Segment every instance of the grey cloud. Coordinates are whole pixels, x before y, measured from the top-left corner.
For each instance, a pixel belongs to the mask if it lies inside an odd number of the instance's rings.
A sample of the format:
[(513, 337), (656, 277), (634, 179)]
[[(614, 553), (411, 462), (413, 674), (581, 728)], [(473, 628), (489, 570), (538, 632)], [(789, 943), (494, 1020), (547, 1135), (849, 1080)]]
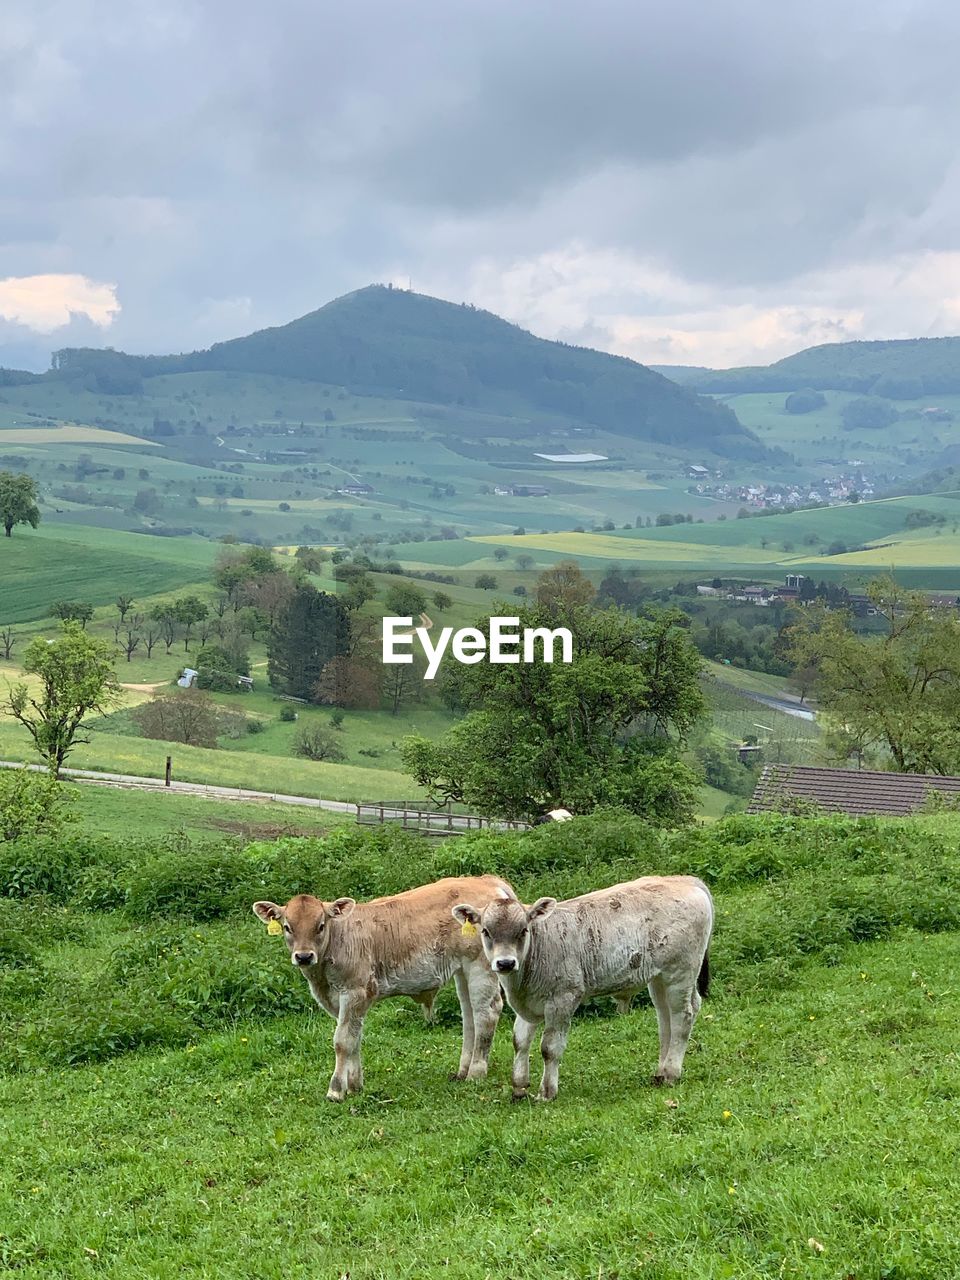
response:
[[(124, 311), (102, 340), (140, 350), (174, 349), (232, 336), (231, 323), (252, 327), (284, 321), (348, 289), (399, 271), (466, 297), (482, 263), (505, 269), (573, 243), (650, 261), (692, 288), (768, 305), (774, 290), (817, 272), (820, 308), (841, 304), (827, 280), (829, 269), (897, 254), (960, 250), (960, 179), (954, 158), (960, 91), (954, 66), (960, 10), (948, 0), (890, 0), (774, 5), (762, 0), (657, 4), (627, 0), (496, 0), (326, 1), (184, 0), (7, 0), (0, 42), (0, 155), (6, 179), (0, 210), (0, 276), (72, 271), (116, 284)], [(604, 286), (605, 307), (667, 316), (686, 303), (658, 288), (623, 288), (612, 278)], [(582, 320), (556, 318), (552, 332), (601, 343), (613, 332), (603, 312), (584, 297)], [(534, 284), (546, 297), (555, 286), (546, 276)]]

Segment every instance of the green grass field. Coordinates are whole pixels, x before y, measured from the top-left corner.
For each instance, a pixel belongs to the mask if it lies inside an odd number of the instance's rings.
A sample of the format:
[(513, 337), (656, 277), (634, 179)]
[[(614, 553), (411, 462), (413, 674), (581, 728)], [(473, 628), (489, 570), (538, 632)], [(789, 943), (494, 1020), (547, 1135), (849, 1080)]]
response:
[[(313, 1008), (279, 941), (267, 938), (244, 904), (260, 874), (279, 897), (278, 863), (223, 854), (222, 903), (190, 868), (196, 849), (105, 844), (73, 882), (50, 861), (47, 894), (0, 900), (0, 1110), (12, 1120), (0, 1128), (0, 1262), (24, 1280), (130, 1279), (269, 1280), (308, 1275), (354, 1279), (681, 1280), (932, 1280), (960, 1272), (958, 1130), (957, 818), (900, 823), (729, 818), (703, 831), (653, 839), (605, 821), (422, 850), (357, 837), (278, 846), (279, 858), (313, 859), (321, 880), (347, 892), (429, 878), (454, 855), (508, 868), (525, 900), (562, 888), (572, 892), (652, 867), (709, 873), (718, 906), (713, 989), (694, 1031), (682, 1082), (662, 1091), (647, 1084), (656, 1051), (655, 1018), (646, 1001), (621, 1018), (605, 1000), (590, 1005), (573, 1023), (556, 1104), (509, 1103), (509, 1015), (498, 1028), (489, 1080), (474, 1087), (447, 1080), (459, 1046), (455, 1003), (446, 989), (432, 1027), (408, 1001), (388, 1001), (371, 1011), (364, 1041), (366, 1092), (340, 1107), (325, 1101), (333, 1023)], [(175, 904), (147, 892), (144, 875), (180, 884)], [(112, 905), (91, 910), (90, 895), (115, 888)], [(0, 857), (0, 881), (8, 891), (16, 865)]]
[(21, 623), (50, 616), (51, 606), (57, 600), (85, 600), (97, 605), (107, 605), (123, 592), (140, 598), (184, 587), (204, 576), (215, 559), (218, 547), (198, 539), (170, 539), (89, 527), (49, 526), (42, 524), (37, 531), (19, 529), (0, 546), (0, 624)]
[[(960, 494), (940, 494), (898, 498), (741, 519), (604, 532), (564, 532), (480, 535), (459, 541), (401, 545), (396, 552), (403, 563), (415, 568), (444, 568), (468, 580), (479, 572), (516, 572), (516, 557), (526, 555), (534, 560), (533, 571), (565, 558), (576, 558), (588, 569), (601, 569), (612, 563), (655, 573), (737, 576), (765, 580), (779, 580), (788, 572), (860, 582), (883, 571), (903, 572), (908, 585), (945, 588), (953, 581), (960, 587)], [(938, 522), (911, 529), (906, 521), (920, 512)], [(498, 546), (506, 549), (510, 556), (499, 566), (493, 554)], [(852, 549), (835, 554), (838, 543)]]
[(135, 831), (137, 838), (151, 838), (174, 834), (208, 839), (227, 834), (235, 834), (246, 839), (267, 838), (288, 835), (315, 835), (354, 819), (349, 816), (323, 810), (289, 806), (270, 802), (234, 801), (176, 793), (132, 792), (89, 783), (72, 785), (73, 800), (70, 807), (80, 830), (91, 834), (123, 838)]

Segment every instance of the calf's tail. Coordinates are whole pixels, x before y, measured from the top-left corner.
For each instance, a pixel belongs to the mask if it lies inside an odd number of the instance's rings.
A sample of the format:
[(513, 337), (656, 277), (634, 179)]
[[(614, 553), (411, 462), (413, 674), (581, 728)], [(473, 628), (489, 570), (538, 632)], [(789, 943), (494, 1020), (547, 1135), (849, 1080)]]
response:
[(704, 954), (697, 980), (697, 989), (701, 997), (707, 997), (709, 992), (710, 980), (709, 953), (709, 947)]

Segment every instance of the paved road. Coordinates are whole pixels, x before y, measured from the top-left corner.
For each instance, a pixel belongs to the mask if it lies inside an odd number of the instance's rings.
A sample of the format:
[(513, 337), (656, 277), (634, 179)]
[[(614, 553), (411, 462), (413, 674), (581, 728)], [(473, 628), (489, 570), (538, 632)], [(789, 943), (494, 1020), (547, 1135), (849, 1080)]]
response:
[(817, 718), (815, 712), (800, 702), (799, 697), (787, 695), (779, 696), (750, 691), (718, 679), (717, 683), (753, 701), (782, 713), (807, 721), (813, 721)]

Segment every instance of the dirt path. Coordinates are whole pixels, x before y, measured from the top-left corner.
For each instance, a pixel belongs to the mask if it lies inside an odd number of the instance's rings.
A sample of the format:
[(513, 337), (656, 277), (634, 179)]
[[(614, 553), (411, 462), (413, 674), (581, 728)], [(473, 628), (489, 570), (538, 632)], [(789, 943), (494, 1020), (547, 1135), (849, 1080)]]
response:
[(168, 686), (170, 684), (169, 680), (152, 683), (121, 683), (120, 687), (126, 690), (138, 692), (151, 693), (157, 690)]

